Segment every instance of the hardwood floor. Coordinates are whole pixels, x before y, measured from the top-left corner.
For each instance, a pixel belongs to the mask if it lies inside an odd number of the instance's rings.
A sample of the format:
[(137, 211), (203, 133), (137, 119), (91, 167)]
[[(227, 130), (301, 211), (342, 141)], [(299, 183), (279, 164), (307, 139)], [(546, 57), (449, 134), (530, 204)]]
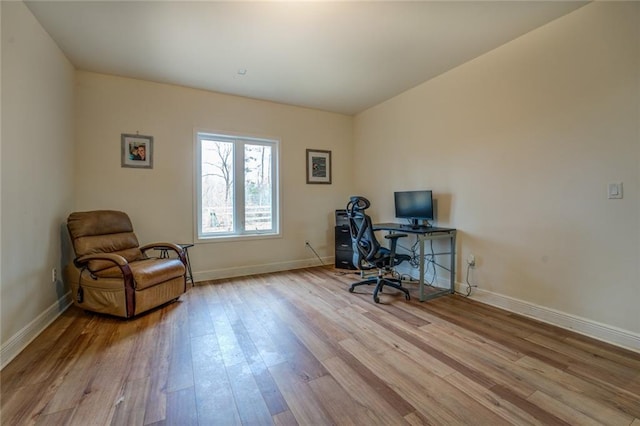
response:
[(351, 295), (346, 289), (358, 276), (337, 274), (333, 269), (317, 268), (197, 284), (179, 301), (138, 318), (127, 321), (86, 313), (72, 306), (1, 372), (1, 425), (269, 425), (335, 425), (458, 424), (489, 425), (509, 424), (640, 425), (640, 355), (457, 296), (449, 296), (422, 303), (417, 301), (417, 287), (410, 285), (413, 299), (408, 302), (393, 290), (381, 294), (381, 304), (372, 303), (372, 287), (360, 287)]

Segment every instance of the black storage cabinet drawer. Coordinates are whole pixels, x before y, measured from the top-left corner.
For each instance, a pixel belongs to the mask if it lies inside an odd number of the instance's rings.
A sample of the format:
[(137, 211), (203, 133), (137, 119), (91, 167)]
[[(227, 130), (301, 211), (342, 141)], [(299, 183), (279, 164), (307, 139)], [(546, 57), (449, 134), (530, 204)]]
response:
[[(353, 257), (352, 246), (349, 228), (347, 223), (342, 225), (335, 226), (335, 267), (337, 268), (353, 270), (357, 268), (352, 263)], [(336, 217), (338, 218), (338, 211), (336, 211)], [(337, 223), (341, 223), (338, 219)]]

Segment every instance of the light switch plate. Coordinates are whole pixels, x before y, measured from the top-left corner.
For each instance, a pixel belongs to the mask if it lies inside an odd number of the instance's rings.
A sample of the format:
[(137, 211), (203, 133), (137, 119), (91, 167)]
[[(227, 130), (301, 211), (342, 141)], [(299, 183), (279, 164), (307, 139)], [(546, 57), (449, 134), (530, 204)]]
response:
[(622, 183), (609, 183), (608, 186), (608, 198), (611, 199), (621, 199), (623, 198), (622, 187)]

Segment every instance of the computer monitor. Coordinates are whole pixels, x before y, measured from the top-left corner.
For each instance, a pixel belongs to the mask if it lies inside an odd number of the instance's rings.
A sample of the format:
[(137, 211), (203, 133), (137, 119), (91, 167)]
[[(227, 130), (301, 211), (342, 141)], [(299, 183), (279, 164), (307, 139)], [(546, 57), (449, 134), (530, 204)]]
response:
[(413, 228), (418, 228), (422, 220), (428, 221), (434, 219), (433, 210), (432, 190), (418, 190), (416, 191), (404, 191), (394, 192), (395, 206), (395, 212), (396, 218), (405, 218), (410, 220)]

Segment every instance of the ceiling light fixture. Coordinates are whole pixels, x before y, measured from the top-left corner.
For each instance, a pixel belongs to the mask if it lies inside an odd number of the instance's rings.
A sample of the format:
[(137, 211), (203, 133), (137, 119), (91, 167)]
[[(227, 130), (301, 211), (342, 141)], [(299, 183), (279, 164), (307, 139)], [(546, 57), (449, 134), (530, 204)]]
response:
[(238, 69), (237, 74), (241, 75), (245, 75), (247, 72), (247, 70), (245, 69)]

